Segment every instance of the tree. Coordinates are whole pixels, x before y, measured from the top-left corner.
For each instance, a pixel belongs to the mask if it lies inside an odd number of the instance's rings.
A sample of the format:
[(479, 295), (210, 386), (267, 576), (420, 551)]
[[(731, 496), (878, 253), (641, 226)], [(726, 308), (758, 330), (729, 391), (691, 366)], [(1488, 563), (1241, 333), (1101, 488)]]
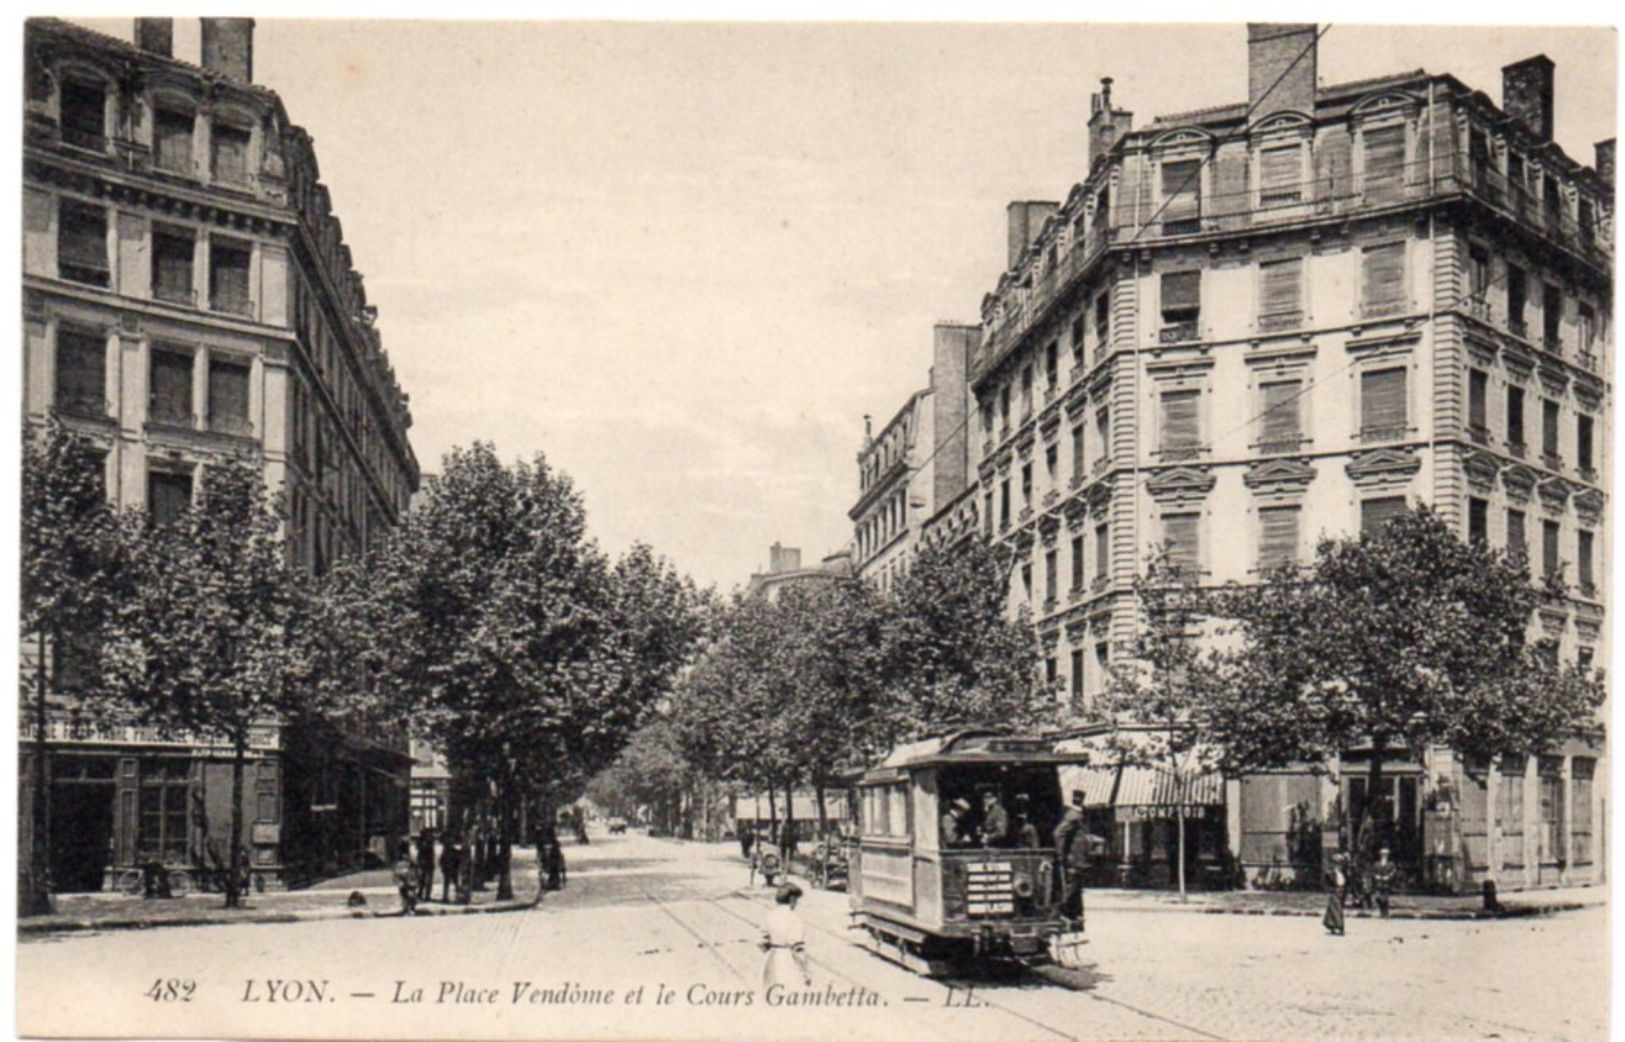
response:
[(125, 580), (119, 525), (105, 493), (104, 456), (85, 439), (65, 429), (53, 417), (41, 431), (25, 427), (23, 432), (20, 585), (20, 622), (23, 641), (32, 640), (37, 649), (32, 698), (34, 744), (27, 870), (19, 873), (19, 914), (45, 914), (52, 911), (49, 877), (47, 736), (51, 693), (74, 698), (76, 710), (96, 713), (106, 705), (100, 682), (99, 637)]
[[(1601, 726), (1596, 714), (1604, 696), (1600, 675), (1588, 668), (1556, 665), (1554, 650), (1529, 641), (1529, 626), (1541, 600), (1562, 591), (1532, 586), (1524, 561), (1478, 543), (1463, 542), (1432, 510), (1422, 507), (1392, 521), (1377, 534), (1320, 542), (1313, 564), (1275, 569), (1257, 587), (1230, 590), (1216, 609), (1236, 621), (1241, 647), (1226, 656), (1230, 682), (1213, 692), (1203, 709), (1206, 727), (1223, 743), (1228, 767), (1233, 770), (1323, 761), (1361, 743), (1370, 743), (1367, 791), (1374, 801), (1382, 791), (1384, 762), (1392, 752), (1446, 745), (1470, 757), (1539, 752), (1566, 733)], [(1385, 827), (1378, 814), (1372, 816), (1377, 831)]]
[(231, 845), (226, 907), (237, 907), (246, 882), (243, 803), (246, 754), (255, 728), (274, 724), (301, 710), (293, 682), (310, 671), (298, 639), (307, 594), (286, 550), (280, 511), (269, 503), (258, 460), (233, 458), (205, 465), (198, 500), (172, 525), (143, 524), (130, 556), (136, 581), (113, 613), (104, 651), (111, 686), (142, 718), (168, 733), (183, 732), (202, 740), (224, 739), (232, 750)]
[(1185, 800), (1191, 781), (1215, 767), (1220, 756), (1205, 728), (1202, 706), (1222, 693), (1227, 678), (1211, 650), (1200, 644), (1206, 616), (1205, 598), (1191, 577), (1163, 549), (1153, 556), (1146, 571), (1134, 578), (1134, 594), (1144, 620), (1137, 628), (1131, 656), (1113, 666), (1102, 708), (1114, 727), (1106, 743), (1122, 763), (1151, 766), (1167, 773), (1174, 783), (1178, 865), (1177, 880), (1182, 900), (1186, 893)]
[(899, 736), (994, 721), (1016, 727), (1040, 727), (1053, 721), (1059, 708), (1054, 692), (1037, 680), (1040, 659), (1036, 635), (1026, 614), (1012, 621), (1005, 614), (1010, 567), (992, 545), (974, 538), (961, 545), (922, 548), (909, 571), (898, 583), (883, 637), (885, 676), (891, 693), (887, 708), (893, 715), (892, 734)]

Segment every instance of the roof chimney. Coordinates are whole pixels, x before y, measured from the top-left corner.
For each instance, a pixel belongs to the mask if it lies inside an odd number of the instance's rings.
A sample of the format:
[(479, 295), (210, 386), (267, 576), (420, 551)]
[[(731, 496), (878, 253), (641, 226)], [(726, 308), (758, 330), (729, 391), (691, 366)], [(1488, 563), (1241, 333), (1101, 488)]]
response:
[(1091, 95), (1091, 113), (1088, 126), (1089, 142), (1088, 160), (1091, 169), (1116, 143), (1132, 129), (1132, 112), (1116, 110), (1112, 107), (1111, 89), (1113, 77), (1102, 77), (1100, 92)]
[(1553, 136), (1555, 63), (1541, 54), (1503, 67), (1502, 107), (1506, 114), (1521, 124), (1542, 142), (1550, 142)]
[(1595, 170), (1600, 179), (1612, 186), (1615, 180), (1615, 149), (1616, 139), (1611, 138), (1595, 143)]
[(1038, 237), (1046, 220), (1060, 208), (1056, 202), (1034, 201), (1013, 201), (1007, 206), (1007, 270), (1015, 268), (1029, 244)]
[(134, 40), (137, 47), (144, 51), (163, 57), (173, 57), (173, 18), (134, 18)]
[(1248, 23), (1248, 40), (1249, 110), (1253, 121), (1280, 110), (1293, 110), (1313, 114), (1317, 79), (1318, 28), (1312, 23)]
[(787, 572), (796, 571), (801, 568), (801, 554), (798, 548), (783, 547), (780, 543), (776, 542), (770, 548), (770, 557), (769, 574), (781, 574)]
[(201, 18), (201, 54), (203, 67), (233, 81), (244, 84), (252, 83), (254, 18)]

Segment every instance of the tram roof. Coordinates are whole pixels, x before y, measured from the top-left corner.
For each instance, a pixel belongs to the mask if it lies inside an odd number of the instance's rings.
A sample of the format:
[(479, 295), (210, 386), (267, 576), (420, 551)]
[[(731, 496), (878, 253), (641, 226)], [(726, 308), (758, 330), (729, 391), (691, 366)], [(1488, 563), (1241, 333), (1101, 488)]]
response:
[(998, 730), (997, 729), (965, 729), (899, 744), (878, 767), (879, 771), (892, 772), (938, 765), (983, 763), (1076, 764), (1089, 762), (1087, 752), (1059, 752), (1053, 738)]

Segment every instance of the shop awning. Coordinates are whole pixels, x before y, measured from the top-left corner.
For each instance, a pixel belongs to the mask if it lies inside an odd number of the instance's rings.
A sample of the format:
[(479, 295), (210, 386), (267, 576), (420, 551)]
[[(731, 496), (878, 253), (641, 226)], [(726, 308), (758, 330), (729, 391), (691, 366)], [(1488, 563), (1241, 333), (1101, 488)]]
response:
[[(1081, 788), (1085, 795), (1085, 807), (1176, 807), (1180, 802), (1176, 778), (1167, 770), (1142, 766), (1099, 766), (1079, 769), (1069, 774), (1063, 784), (1070, 788)], [(1219, 806), (1223, 804), (1223, 779), (1218, 773), (1209, 773), (1185, 779), (1184, 806)]]

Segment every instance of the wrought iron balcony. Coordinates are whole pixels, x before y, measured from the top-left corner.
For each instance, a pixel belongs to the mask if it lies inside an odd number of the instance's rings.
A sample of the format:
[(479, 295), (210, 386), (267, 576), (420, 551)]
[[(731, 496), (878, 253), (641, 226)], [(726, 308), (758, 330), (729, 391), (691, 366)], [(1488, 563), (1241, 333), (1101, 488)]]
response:
[(1389, 424), (1378, 426), (1371, 426), (1362, 428), (1359, 434), (1359, 439), (1362, 445), (1378, 444), (1403, 440), (1409, 431), (1406, 424)]
[(1199, 339), (1199, 320), (1192, 319), (1177, 322), (1164, 326), (1159, 332), (1159, 343), (1164, 344), (1180, 343)]
[(1305, 317), (1301, 310), (1294, 310), (1261, 315), (1258, 320), (1258, 327), (1261, 332), (1273, 332), (1301, 328)]

